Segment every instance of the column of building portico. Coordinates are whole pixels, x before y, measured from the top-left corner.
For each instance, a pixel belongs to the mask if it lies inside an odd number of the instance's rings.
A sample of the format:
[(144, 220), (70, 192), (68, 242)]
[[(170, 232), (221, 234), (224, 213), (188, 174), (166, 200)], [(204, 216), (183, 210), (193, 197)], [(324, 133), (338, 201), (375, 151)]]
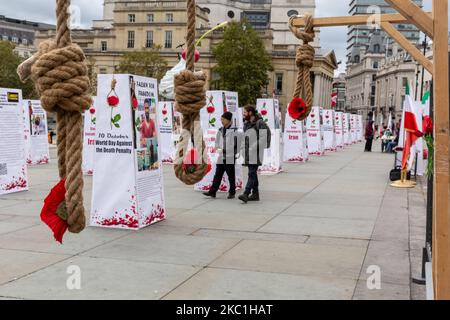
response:
[(314, 75), (314, 87), (313, 91), (314, 93), (313, 102), (313, 106), (319, 106), (320, 100), (320, 96), (321, 94), (320, 89), (321, 91), (320, 84), (320, 74), (319, 72), (315, 72)]

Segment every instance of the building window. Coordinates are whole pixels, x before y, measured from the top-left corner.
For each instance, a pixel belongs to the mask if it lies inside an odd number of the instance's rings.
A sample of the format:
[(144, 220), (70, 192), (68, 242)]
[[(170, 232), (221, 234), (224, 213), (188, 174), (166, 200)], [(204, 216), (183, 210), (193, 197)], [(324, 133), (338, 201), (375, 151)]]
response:
[(171, 13), (167, 13), (166, 16), (166, 22), (168, 23), (172, 23), (173, 21), (173, 14)]
[(172, 48), (172, 31), (165, 31), (165, 48)]
[(28, 40), (26, 39), (22, 39), (22, 43), (23, 45), (27, 45), (28, 44)]
[(128, 31), (128, 40), (127, 47), (130, 48), (134, 48), (135, 40), (135, 32), (133, 31)]
[(403, 77), (402, 80), (402, 86), (405, 87), (407, 86), (408, 82), (408, 78), (407, 77)]
[(376, 69), (378, 69), (378, 63), (376, 60), (373, 64), (373, 68)]
[(232, 19), (233, 18), (235, 17), (235, 13), (234, 12), (230, 10), (230, 12), (229, 10), (227, 14), (228, 16), (228, 17)]
[(107, 51), (107, 41), (101, 41), (101, 51), (103, 52)]
[(153, 46), (153, 31), (147, 31), (146, 47), (148, 48), (152, 48)]
[(153, 23), (154, 21), (154, 14), (147, 14), (147, 22), (149, 23)]
[(12, 38), (12, 42), (17, 43), (19, 42), (19, 39), (17, 37), (13, 36)]
[(107, 69), (105, 68), (99, 68), (99, 73), (102, 74), (106, 74), (107, 73)]
[(135, 21), (135, 14), (129, 14), (128, 17), (128, 22), (130, 23), (134, 23)]
[(296, 15), (298, 15), (299, 14), (297, 10), (290, 10), (287, 12), (287, 16), (290, 17)]
[(277, 94), (281, 94), (283, 89), (283, 74), (281, 73), (277, 73), (275, 76), (275, 89)]
[(379, 44), (375, 44), (374, 47), (374, 52), (376, 53), (380, 53), (380, 45)]

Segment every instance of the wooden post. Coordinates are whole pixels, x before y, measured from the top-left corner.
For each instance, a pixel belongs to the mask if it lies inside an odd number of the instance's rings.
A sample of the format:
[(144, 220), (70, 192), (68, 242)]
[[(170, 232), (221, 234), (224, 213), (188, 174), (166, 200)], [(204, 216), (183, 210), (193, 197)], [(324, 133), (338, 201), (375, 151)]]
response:
[(435, 299), (450, 299), (450, 241), (449, 234), (450, 230), (449, 183), (449, 161), (450, 157), (449, 150), (449, 97), (448, 34), (448, 0), (433, 0), (433, 31), (434, 35), (433, 44), (434, 74), (433, 85), (434, 83), (434, 119), (435, 127), (434, 135), (435, 139), (434, 168), (433, 243), (432, 257)]

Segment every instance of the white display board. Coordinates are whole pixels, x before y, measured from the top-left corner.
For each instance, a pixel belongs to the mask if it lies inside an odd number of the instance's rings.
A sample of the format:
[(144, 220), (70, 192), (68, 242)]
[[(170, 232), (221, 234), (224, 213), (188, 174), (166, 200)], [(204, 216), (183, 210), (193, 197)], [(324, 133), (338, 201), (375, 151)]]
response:
[(0, 195), (16, 192), (28, 190), (29, 186), (26, 158), (23, 111), (22, 100), (22, 91), (17, 89), (12, 89), (0, 88)]
[[(98, 79), (97, 113), (95, 144), (95, 155), (91, 215), (90, 224), (95, 226), (130, 229), (139, 229), (164, 219), (166, 215), (163, 188), (163, 174), (160, 153), (156, 111), (158, 99), (157, 80), (144, 77), (125, 74), (113, 75), (99, 74)], [(106, 102), (111, 95), (118, 96), (119, 102), (117, 106), (112, 107)], [(117, 81), (115, 92), (111, 92), (111, 83), (114, 77)]]
[(334, 119), (334, 111), (331, 109), (324, 109), (322, 113), (323, 121), (323, 127), (322, 125), (323, 130), (324, 150), (329, 152), (333, 152), (337, 150), (337, 145), (335, 132)]
[(307, 138), (308, 150), (310, 155), (322, 156), (324, 153), (323, 137), (321, 120), (322, 120), (321, 114), (320, 107), (312, 107), (312, 110), (308, 116), (306, 121), (307, 131)]
[(281, 144), (281, 122), (279, 118), (280, 114), (279, 107), (279, 103), (277, 99), (257, 99), (257, 110), (267, 124), (271, 131), (271, 146), (264, 151), (264, 157), (262, 166), (259, 168), (259, 172), (264, 175), (271, 175), (280, 173), (282, 171)]
[(342, 148), (344, 147), (343, 128), (342, 121), (343, 117), (343, 113), (341, 112), (335, 112), (335, 117), (334, 115), (335, 122), (334, 122), (336, 141), (336, 147), (338, 148)]
[(356, 116), (357, 126), (357, 138), (358, 142), (362, 142), (363, 140), (363, 120), (362, 115), (358, 115)]
[(343, 113), (342, 123), (343, 127), (344, 146), (347, 146), (352, 144), (350, 128), (350, 114), (347, 113)]
[(350, 129), (351, 143), (353, 144), (357, 143), (358, 140), (357, 135), (357, 115), (353, 114), (350, 114)]
[[(217, 133), (221, 126), (221, 117), (225, 111), (233, 112), (232, 127), (242, 130), (239, 126), (238, 94), (236, 92), (218, 91), (206, 91), (206, 107), (201, 109), (200, 114), (201, 123), (204, 136), (204, 140), (206, 144), (206, 150), (212, 169), (201, 181), (194, 186), (194, 190), (199, 191), (209, 191), (212, 185), (216, 170), (216, 166), (219, 155), (215, 146)], [(237, 162), (235, 166), (235, 182), (236, 190), (241, 190), (243, 186), (243, 179), (242, 164)], [(229, 181), (226, 173), (225, 173), (218, 191), (221, 192), (229, 192)]]
[(84, 126), (83, 147), (83, 151), (82, 168), (83, 174), (87, 175), (91, 175), (93, 174), (95, 146), (96, 116), (97, 109), (97, 105), (96, 101), (97, 97), (92, 97), (92, 104), (90, 108), (84, 112)]
[(305, 121), (301, 121), (294, 119), (286, 112), (284, 136), (283, 140), (284, 144), (283, 157), (283, 161), (288, 162), (305, 162), (309, 160), (309, 155), (307, 143), (307, 134)]
[(25, 144), (26, 156), (28, 165), (36, 165), (49, 163), (50, 154), (49, 153), (48, 132), (47, 117), (46, 111), (43, 109), (39, 100), (23, 100), (23, 108), (25, 124), (25, 133), (26, 139)]
[(158, 103), (157, 113), (158, 119), (158, 127), (160, 138), (161, 154), (162, 164), (173, 164), (176, 150), (174, 137), (174, 131), (178, 137), (181, 132), (181, 118), (174, 119), (174, 101), (163, 101)]

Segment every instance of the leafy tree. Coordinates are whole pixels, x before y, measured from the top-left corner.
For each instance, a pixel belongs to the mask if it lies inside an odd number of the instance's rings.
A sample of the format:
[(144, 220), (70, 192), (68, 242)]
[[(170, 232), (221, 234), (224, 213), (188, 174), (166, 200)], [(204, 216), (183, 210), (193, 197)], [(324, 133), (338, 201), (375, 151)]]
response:
[(15, 45), (13, 43), (5, 41), (0, 41), (0, 87), (7, 88), (22, 89), (23, 99), (34, 99), (38, 97), (34, 89), (34, 85), (30, 80), (25, 83), (21, 82), (16, 72), (16, 70), (20, 63), (22, 63), (24, 59), (21, 58), (18, 54), (14, 52)]
[(167, 62), (160, 54), (161, 46), (158, 45), (151, 48), (140, 51), (125, 53), (119, 66), (119, 73), (128, 73), (143, 76), (155, 78), (159, 80), (163, 77), (167, 69)]
[(238, 92), (241, 106), (250, 103), (254, 104), (256, 100), (261, 94), (261, 90), (267, 85), (269, 78), (269, 72), (273, 70), (271, 56), (267, 53), (263, 42), (259, 37), (257, 33), (247, 21), (229, 23), (224, 32), (223, 39), (213, 50), (217, 63), (213, 70), (219, 75), (220, 79), (215, 81), (214, 85), (222, 90), (234, 91)]

